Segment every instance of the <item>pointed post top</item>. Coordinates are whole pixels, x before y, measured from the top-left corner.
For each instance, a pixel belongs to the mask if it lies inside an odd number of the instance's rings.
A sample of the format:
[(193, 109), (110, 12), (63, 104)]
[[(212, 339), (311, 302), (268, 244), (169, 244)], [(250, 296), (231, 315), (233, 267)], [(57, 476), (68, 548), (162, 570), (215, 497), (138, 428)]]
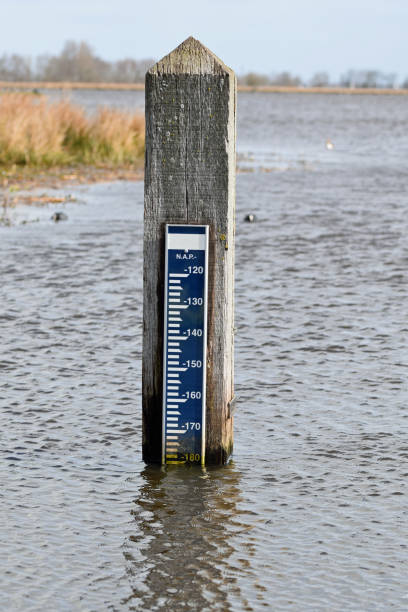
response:
[(196, 39), (190, 36), (176, 48), (150, 68), (148, 72), (151, 74), (188, 74), (226, 74), (234, 75), (233, 71), (227, 66), (211, 51)]

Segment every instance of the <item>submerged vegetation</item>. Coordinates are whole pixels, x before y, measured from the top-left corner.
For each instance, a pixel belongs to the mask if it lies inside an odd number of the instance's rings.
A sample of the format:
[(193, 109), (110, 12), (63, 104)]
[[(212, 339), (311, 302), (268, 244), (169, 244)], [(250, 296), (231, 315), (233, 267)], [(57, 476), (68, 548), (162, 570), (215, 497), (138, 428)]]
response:
[(128, 166), (140, 163), (144, 149), (144, 117), (140, 114), (130, 113), (109, 108), (100, 108), (93, 116), (88, 116), (83, 108), (65, 100), (51, 103), (45, 96), (37, 96), (21, 93), (4, 93), (0, 98), (0, 167), (7, 169), (11, 167), (26, 167), (49, 168), (57, 166), (72, 166), (83, 164), (98, 166)]

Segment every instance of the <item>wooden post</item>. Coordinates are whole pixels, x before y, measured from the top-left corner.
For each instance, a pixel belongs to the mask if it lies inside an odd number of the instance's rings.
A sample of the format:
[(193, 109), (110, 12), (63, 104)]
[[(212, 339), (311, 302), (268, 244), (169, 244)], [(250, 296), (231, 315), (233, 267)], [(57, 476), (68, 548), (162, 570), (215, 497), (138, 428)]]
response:
[(161, 463), (162, 429), (164, 263), (165, 224), (193, 224), (209, 226), (208, 307), (207, 359), (206, 370), (206, 464), (223, 464), (229, 459), (233, 444), (233, 309), (235, 201), (236, 80), (234, 72), (198, 41), (190, 37), (146, 73), (146, 146), (145, 169), (143, 374), (143, 457), (146, 463)]

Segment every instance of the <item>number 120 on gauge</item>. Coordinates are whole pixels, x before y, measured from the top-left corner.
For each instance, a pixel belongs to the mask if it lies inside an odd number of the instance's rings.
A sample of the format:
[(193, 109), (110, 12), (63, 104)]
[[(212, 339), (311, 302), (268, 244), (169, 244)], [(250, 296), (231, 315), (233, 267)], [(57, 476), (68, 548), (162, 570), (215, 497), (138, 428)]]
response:
[(209, 227), (200, 225), (170, 225), (166, 225), (165, 256), (164, 348), (163, 355), (163, 431), (162, 464), (178, 464), (182, 463), (205, 464), (205, 402), (206, 378), (207, 312), (208, 277), (208, 243)]

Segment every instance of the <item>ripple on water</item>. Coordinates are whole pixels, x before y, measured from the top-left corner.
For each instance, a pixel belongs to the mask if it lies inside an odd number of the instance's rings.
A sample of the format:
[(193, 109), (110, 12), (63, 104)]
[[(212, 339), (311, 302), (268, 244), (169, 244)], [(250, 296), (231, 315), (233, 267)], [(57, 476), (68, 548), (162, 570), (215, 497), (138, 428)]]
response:
[[(342, 108), (356, 102), (306, 97), (297, 109), (305, 120), (292, 131), (293, 163), (290, 171), (267, 173), (256, 170), (238, 176), (236, 271), (236, 382), (235, 461), (223, 469), (164, 470), (145, 467), (141, 461), (142, 240), (143, 186), (126, 183), (78, 188), (78, 197), (86, 206), (71, 203), (68, 222), (58, 226), (47, 221), (0, 230), (0, 267), (2, 311), (0, 315), (0, 459), (2, 464), (0, 540), (0, 600), (2, 609), (181, 610), (362, 610), (406, 609), (405, 481), (407, 477), (407, 321), (405, 177), (395, 157), (387, 155), (388, 114), (365, 97), (367, 117), (379, 113), (375, 143), (382, 128), (381, 151), (359, 160), (357, 152), (346, 149), (360, 128), (357, 119), (352, 131)], [(327, 163), (311, 141), (322, 109), (335, 118), (336, 154)], [(274, 99), (283, 122), (275, 133), (289, 129), (293, 100), (273, 97), (247, 98), (256, 106)], [(313, 171), (299, 164), (294, 141), (303, 143), (306, 162), (313, 162)], [(255, 224), (242, 222), (249, 210), (258, 216)]]

